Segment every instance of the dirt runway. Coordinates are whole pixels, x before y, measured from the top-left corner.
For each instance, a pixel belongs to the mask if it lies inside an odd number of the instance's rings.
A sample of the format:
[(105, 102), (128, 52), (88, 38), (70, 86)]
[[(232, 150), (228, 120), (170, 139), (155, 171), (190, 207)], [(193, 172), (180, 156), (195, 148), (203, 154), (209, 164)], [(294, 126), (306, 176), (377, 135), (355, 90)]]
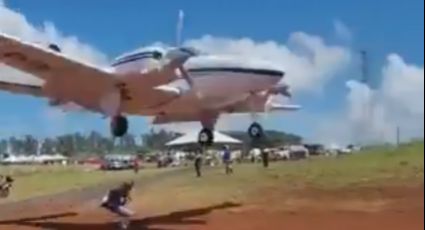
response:
[[(294, 230), (360, 230), (375, 230), (379, 229), (394, 230), (419, 230), (424, 228), (424, 191), (422, 186), (411, 187), (359, 188), (353, 190), (331, 192), (310, 190), (300, 191), (290, 198), (278, 191), (261, 191), (268, 195), (243, 204), (225, 202), (207, 207), (183, 210), (166, 210), (151, 212), (149, 207), (137, 202), (132, 206), (138, 214), (133, 219), (131, 229), (164, 230), (279, 230), (287, 229)], [(86, 229), (116, 229), (115, 218), (102, 210), (98, 208), (98, 200), (82, 200), (76, 203), (75, 198), (78, 194), (74, 194), (73, 199), (50, 200), (42, 204), (33, 205), (34, 203), (23, 204), (17, 209), (7, 215), (0, 216), (0, 230), (55, 229), (61, 230)]]

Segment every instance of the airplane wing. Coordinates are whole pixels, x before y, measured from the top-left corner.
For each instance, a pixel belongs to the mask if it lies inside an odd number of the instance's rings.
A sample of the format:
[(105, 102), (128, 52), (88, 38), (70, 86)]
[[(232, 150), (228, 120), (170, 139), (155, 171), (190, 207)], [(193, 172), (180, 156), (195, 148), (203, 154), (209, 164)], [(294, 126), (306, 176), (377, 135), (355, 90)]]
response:
[(43, 87), (20, 84), (13, 84), (3, 79), (8, 76), (3, 76), (0, 88), (9, 92), (37, 96), (60, 98), (66, 101), (70, 99), (81, 106), (93, 109), (99, 109), (99, 102), (102, 97), (115, 86), (116, 80), (113, 74), (92, 65), (68, 57), (61, 53), (58, 47), (50, 49), (39, 45), (26, 42), (14, 37), (0, 33), (0, 62), (14, 68), (30, 74), (44, 81)]
[[(195, 113), (193, 114), (190, 113), (186, 114), (173, 114), (161, 115), (157, 115), (154, 119), (152, 123), (157, 125), (162, 124), (170, 123), (189, 122), (195, 122), (200, 121), (201, 117), (197, 114)], [(211, 114), (210, 117), (211, 120), (215, 120), (218, 118), (219, 114)]]
[[(250, 113), (254, 112), (259, 113), (264, 113), (276, 111), (296, 111), (302, 108), (301, 106), (295, 105), (278, 103), (271, 100), (269, 96), (258, 95), (260, 96), (253, 96), (243, 97), (239, 100), (233, 101), (220, 107), (216, 107), (210, 111), (216, 111), (209, 114), (211, 120), (217, 120), (221, 113), (226, 114)], [(189, 122), (200, 121), (201, 117), (198, 112), (201, 111), (196, 111), (194, 112), (188, 113), (168, 114), (158, 115), (153, 119), (153, 124), (160, 124), (182, 122)], [(168, 91), (172, 94), (179, 95), (178, 90), (170, 88), (161, 88), (161, 90)]]
[(14, 94), (18, 94), (27, 95), (35, 97), (44, 97), (43, 93), (42, 88), (41, 86), (33, 85), (27, 85), (15, 83), (12, 83), (0, 81), (0, 90), (9, 92)]
[(263, 113), (277, 111), (296, 111), (302, 108), (298, 105), (285, 104), (271, 100), (269, 96), (264, 96), (260, 95), (258, 96), (251, 96), (244, 99), (231, 104), (229, 104), (222, 108), (220, 110), (226, 113), (250, 113), (254, 112), (259, 113)]

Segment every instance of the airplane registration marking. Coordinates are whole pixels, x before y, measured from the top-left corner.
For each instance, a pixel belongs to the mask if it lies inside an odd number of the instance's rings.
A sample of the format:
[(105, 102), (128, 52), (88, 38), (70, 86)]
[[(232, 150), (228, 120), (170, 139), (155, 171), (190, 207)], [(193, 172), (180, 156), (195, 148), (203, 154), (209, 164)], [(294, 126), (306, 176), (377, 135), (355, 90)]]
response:
[(128, 101), (132, 100), (132, 97), (130, 96), (130, 92), (127, 87), (127, 84), (122, 82), (120, 82), (116, 84), (116, 86), (118, 89), (120, 93), (122, 99), (126, 101)]

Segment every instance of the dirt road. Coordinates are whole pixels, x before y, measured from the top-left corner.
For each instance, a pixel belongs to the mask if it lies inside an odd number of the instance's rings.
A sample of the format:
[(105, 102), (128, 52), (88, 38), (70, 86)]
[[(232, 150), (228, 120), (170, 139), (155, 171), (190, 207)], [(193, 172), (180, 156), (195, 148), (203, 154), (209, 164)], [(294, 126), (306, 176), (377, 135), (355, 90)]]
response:
[[(375, 230), (379, 229), (394, 230), (409, 230), (424, 229), (424, 193), (423, 186), (416, 187), (396, 187), (362, 188), (335, 192), (318, 191), (306, 189), (289, 198), (284, 194), (277, 191), (262, 191), (266, 195), (245, 204), (226, 203), (193, 209), (175, 211), (171, 210), (164, 210), (159, 213), (150, 212), (150, 208), (141, 203), (136, 203), (133, 207), (138, 213), (132, 223), (132, 229), (167, 230), (255, 230), (263, 229), (272, 230), (290, 229), (295, 230), (345, 230)], [(115, 218), (97, 207), (99, 201), (95, 200), (88, 201), (82, 199), (77, 203), (73, 200), (62, 199), (62, 202), (50, 202), (34, 205), (30, 203), (20, 206), (19, 211), (9, 214), (9, 217), (0, 216), (0, 229), (4, 230), (57, 229), (69, 230), (74, 229), (116, 229)], [(78, 197), (77, 193), (72, 197)]]

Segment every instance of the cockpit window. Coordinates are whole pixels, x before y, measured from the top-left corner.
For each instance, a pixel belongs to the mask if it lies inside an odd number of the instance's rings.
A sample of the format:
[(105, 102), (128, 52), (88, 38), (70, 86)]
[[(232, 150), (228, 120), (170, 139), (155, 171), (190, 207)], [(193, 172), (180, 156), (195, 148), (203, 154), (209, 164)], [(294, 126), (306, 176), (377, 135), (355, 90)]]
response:
[(191, 56), (197, 56), (201, 53), (199, 51), (194, 48), (188, 47), (182, 47), (178, 48), (181, 49), (179, 50), (190, 55)]
[(162, 55), (163, 56), (161, 52), (157, 51), (154, 51), (153, 54), (153, 58), (157, 60), (158, 60), (162, 59)]
[(163, 54), (159, 51), (144, 51), (146, 52), (142, 52), (136, 53), (119, 58), (111, 65), (114, 66), (121, 65), (126, 63), (133, 62), (144, 59), (151, 58), (158, 60), (162, 59), (163, 58)]

